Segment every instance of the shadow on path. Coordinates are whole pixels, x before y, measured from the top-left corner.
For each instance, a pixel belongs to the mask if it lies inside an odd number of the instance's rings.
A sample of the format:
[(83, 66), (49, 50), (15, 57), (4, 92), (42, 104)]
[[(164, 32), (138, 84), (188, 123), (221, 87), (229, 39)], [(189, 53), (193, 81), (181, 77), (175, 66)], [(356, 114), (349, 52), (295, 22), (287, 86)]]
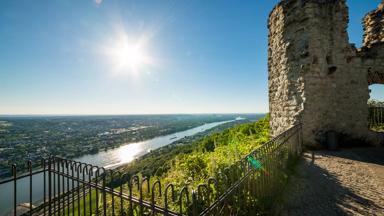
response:
[(384, 147), (372, 147), (368, 148), (351, 148), (341, 149), (341, 151), (334, 151), (324, 152), (322, 153), (328, 155), (332, 156), (344, 158), (352, 160), (356, 160), (362, 162), (375, 164), (384, 166)]
[[(275, 214), (280, 215), (375, 215), (384, 215), (384, 190), (378, 179), (366, 164), (362, 163), (354, 158), (354, 153), (349, 151), (327, 152), (316, 152), (314, 163), (310, 154), (305, 154), (302, 160), (297, 167), (295, 175), (291, 177), (290, 181), (280, 203), (277, 206), (277, 210)], [(381, 164), (383, 163), (369, 157), (366, 161), (365, 157), (360, 157), (361, 161)]]

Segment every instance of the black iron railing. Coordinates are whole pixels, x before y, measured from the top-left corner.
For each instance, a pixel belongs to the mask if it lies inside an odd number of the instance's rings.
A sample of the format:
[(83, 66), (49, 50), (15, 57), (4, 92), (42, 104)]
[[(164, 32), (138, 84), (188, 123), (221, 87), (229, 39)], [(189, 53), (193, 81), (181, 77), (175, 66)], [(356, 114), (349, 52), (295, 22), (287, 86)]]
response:
[(380, 128), (384, 130), (384, 106), (370, 106), (369, 109), (369, 127), (373, 129), (380, 129)]
[[(173, 184), (164, 185), (157, 179), (135, 175), (133, 176), (104, 168), (56, 157), (50, 157), (41, 161), (39, 170), (32, 170), (33, 164), (28, 162), (29, 172), (18, 176), (16, 165), (12, 166), (13, 177), (0, 183), (0, 196), (4, 196), (7, 191), (10, 205), (0, 208), (0, 212), (8, 212), (8, 215), (255, 215), (260, 209), (260, 205), (273, 199), (281, 190), (287, 176), (289, 165), (301, 152), (302, 141), (301, 126), (297, 125), (266, 143), (236, 163), (220, 172), (214, 177), (207, 179), (206, 183), (194, 187), (187, 185), (181, 188)], [(8, 186), (7, 190), (1, 191), (4, 186)]]
[[(199, 215), (259, 215), (262, 207), (273, 201), (276, 196), (281, 192), (286, 182), (289, 171), (289, 169), (293, 167), (289, 164), (294, 163), (302, 151), (302, 141), (301, 125), (296, 125), (249, 154), (240, 161), (229, 170), (230, 175), (226, 176), (229, 180), (228, 187), (222, 194), (216, 198), (214, 202), (202, 211)], [(249, 161), (250, 157), (260, 162), (261, 166), (254, 167)]]

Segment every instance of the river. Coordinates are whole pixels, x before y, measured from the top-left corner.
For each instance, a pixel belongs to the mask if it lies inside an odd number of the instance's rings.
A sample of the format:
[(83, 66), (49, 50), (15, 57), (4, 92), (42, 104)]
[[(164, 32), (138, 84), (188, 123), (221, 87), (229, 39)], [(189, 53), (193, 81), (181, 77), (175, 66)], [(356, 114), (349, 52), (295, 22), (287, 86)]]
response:
[[(106, 151), (103, 151), (96, 154), (82, 156), (74, 159), (74, 160), (107, 168), (108, 169), (112, 169), (118, 166), (128, 163), (152, 150), (168, 145), (185, 137), (192, 136), (196, 134), (213, 128), (222, 124), (243, 119), (238, 117), (237, 119), (233, 120), (209, 123), (190, 129), (184, 131), (178, 132), (164, 136), (160, 136), (149, 140), (121, 145), (120, 147)], [(14, 183), (10, 182), (0, 185), (0, 216), (4, 216), (12, 210), (13, 202), (13, 191)], [(17, 203), (29, 203), (29, 178), (24, 178), (17, 181)], [(33, 177), (33, 202), (40, 202), (43, 197), (43, 175), (40, 174)]]

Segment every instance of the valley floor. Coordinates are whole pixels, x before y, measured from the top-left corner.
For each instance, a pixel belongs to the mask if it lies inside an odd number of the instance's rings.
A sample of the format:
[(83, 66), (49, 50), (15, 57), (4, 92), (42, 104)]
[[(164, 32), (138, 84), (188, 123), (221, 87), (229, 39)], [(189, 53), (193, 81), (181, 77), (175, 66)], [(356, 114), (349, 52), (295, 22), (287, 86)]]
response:
[(305, 153), (303, 158), (297, 167), (296, 172), (291, 178), (283, 197), (275, 212), (278, 215), (324, 215), (328, 216), (337, 215), (384, 215), (384, 148), (361, 148), (357, 149), (346, 149), (339, 151), (320, 151), (314, 152), (314, 156), (310, 153)]

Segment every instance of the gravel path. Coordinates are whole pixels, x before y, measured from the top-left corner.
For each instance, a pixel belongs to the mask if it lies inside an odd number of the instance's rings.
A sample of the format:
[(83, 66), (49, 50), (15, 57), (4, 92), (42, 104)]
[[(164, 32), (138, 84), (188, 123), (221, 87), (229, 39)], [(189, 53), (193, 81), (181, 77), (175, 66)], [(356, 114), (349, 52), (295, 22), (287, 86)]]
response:
[(314, 152), (314, 162), (310, 153), (306, 153), (296, 169), (296, 173), (291, 179), (280, 203), (276, 209), (277, 215), (322, 215), (326, 216), (339, 215), (384, 215), (384, 148), (366, 148), (364, 149), (359, 149), (336, 151), (332, 152), (326, 151), (320, 151)]

